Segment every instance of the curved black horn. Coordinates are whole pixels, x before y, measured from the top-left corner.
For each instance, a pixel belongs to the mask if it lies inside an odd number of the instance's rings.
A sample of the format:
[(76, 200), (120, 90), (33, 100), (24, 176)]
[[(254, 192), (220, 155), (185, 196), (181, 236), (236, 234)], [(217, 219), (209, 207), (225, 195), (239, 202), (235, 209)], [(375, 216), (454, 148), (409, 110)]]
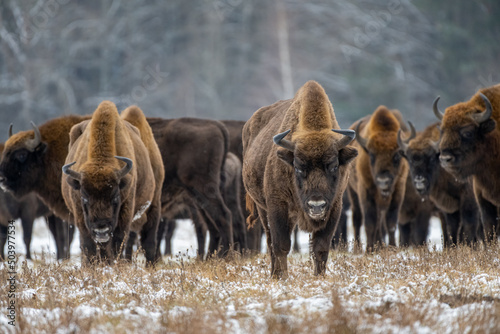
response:
[(118, 174), (118, 178), (120, 179), (124, 177), (125, 175), (131, 171), (133, 165), (133, 161), (131, 159), (119, 156), (115, 156), (115, 158), (122, 161), (126, 163), (126, 166), (123, 167)]
[(280, 146), (290, 151), (294, 151), (295, 147), (294, 143), (288, 140), (284, 139), (285, 136), (289, 133), (290, 133), (291, 129), (290, 129), (286, 131), (278, 134), (273, 137), (273, 141), (275, 144)]
[(444, 115), (439, 109), (437, 105), (440, 98), (440, 96), (439, 96), (434, 100), (433, 105), (433, 110), (436, 117), (441, 121), (442, 121)]
[(13, 123), (11, 123), (9, 127), (9, 133), (8, 131), (9, 138), (14, 134), (12, 133), (13, 127)]
[(81, 181), (81, 174), (75, 171), (70, 169), (70, 167), (74, 165), (76, 162), (75, 160), (74, 162), (67, 164), (62, 167), (62, 172), (67, 175), (68, 175), (74, 179)]
[(486, 107), (485, 111), (482, 112), (477, 114), (472, 114), (472, 118), (480, 124), (484, 122), (490, 118), (492, 113), (492, 106), (489, 100), (484, 94), (480, 93), (479, 94), (481, 98), (482, 98), (484, 102)]
[(362, 148), (366, 150), (367, 144), (367, 140), (360, 135), (360, 131), (359, 130), (360, 126), (362, 123), (362, 121), (360, 121), (357, 125), (355, 131), (357, 135), (356, 134), (356, 139), (361, 146)]
[(344, 147), (346, 146), (354, 140), (356, 136), (356, 132), (353, 130), (349, 129), (345, 130), (341, 129), (337, 130), (338, 129), (332, 129), (332, 131), (341, 134), (345, 136), (339, 142), (338, 147), (339, 149)]
[(413, 122), (408, 121), (408, 122), (410, 129), (410, 135), (407, 139), (403, 140), (402, 141), (401, 134), (402, 130), (401, 129), (398, 131), (397, 138), (398, 146), (405, 152), (407, 151), (409, 142), (416, 137), (416, 131), (414, 125), (411, 123)]
[(28, 149), (32, 150), (33, 151), (41, 142), (41, 134), (37, 126), (32, 122), (31, 122), (34, 132), (34, 138), (31, 142), (27, 143)]

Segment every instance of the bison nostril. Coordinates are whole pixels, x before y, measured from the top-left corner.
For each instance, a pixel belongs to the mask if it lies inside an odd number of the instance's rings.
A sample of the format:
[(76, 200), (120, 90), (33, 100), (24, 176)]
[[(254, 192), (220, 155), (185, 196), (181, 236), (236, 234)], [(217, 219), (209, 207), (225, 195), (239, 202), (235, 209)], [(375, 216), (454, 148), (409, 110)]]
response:
[(323, 200), (316, 201), (310, 200), (312, 201), (308, 201), (308, 205), (312, 208), (324, 208), (326, 206), (326, 202)]

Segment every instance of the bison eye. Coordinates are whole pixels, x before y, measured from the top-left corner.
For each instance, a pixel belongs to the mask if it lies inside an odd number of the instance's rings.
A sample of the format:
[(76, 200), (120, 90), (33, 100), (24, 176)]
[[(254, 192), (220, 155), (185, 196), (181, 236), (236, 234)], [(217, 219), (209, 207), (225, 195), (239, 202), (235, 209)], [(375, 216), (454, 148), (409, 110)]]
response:
[(89, 201), (87, 198), (83, 197), (81, 197), (82, 202), (84, 205), (88, 205)]
[(401, 159), (401, 155), (398, 153), (396, 153), (393, 157), (393, 162), (395, 165), (399, 164), (399, 163)]
[(337, 171), (339, 166), (337, 165), (330, 167), (330, 172), (336, 172)]
[(116, 204), (115, 205), (119, 203), (119, 198), (120, 197), (116, 196), (114, 198), (113, 196), (112, 203), (112, 204)]
[(303, 170), (299, 169), (300, 168), (295, 167), (295, 172), (298, 174), (303, 174)]
[(461, 132), (462, 137), (465, 139), (472, 139), (474, 135), (475, 134), (471, 131), (465, 131)]
[(16, 160), (17, 160), (22, 163), (26, 161), (27, 157), (27, 152), (21, 151), (22, 152), (17, 152), (15, 155)]

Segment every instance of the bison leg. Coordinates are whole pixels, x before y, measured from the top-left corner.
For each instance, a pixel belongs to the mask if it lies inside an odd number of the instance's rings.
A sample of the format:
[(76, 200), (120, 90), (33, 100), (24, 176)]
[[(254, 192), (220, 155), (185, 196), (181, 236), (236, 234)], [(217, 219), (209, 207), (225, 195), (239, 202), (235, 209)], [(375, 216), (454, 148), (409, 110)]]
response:
[(387, 231), (389, 238), (389, 245), (392, 246), (396, 246), (396, 239), (395, 235), (397, 226), (399, 211), (401, 206), (401, 202), (397, 203), (393, 202), (389, 208), (387, 212), (386, 219)]
[(313, 258), (314, 270), (314, 275), (324, 275), (326, 270), (326, 265), (329, 253), (332, 238), (336, 228), (340, 216), (340, 212), (333, 212), (330, 216), (329, 220), (323, 230), (313, 232), (311, 240), (311, 254)]
[[(207, 229), (208, 226), (214, 226), (213, 222), (207, 221), (208, 217), (205, 217), (203, 212), (192, 206), (191, 211), (191, 215), (192, 219), (195, 229), (197, 240), (198, 247), (197, 252), (198, 258), (203, 261), (205, 254), (205, 245)], [(210, 247), (209, 252), (213, 255), (217, 248), (220, 240), (215, 236), (214, 237), (213, 243)], [(218, 234), (218, 231), (210, 232), (211, 236), (211, 242), (212, 240), (212, 233)]]
[[(220, 194), (216, 194), (209, 197), (205, 203), (199, 203), (206, 218), (214, 223), (218, 232), (218, 236), (220, 237), (220, 243), (218, 243), (218, 255), (221, 257), (228, 255), (233, 243), (233, 238), (231, 222), (231, 213), (224, 203)], [(207, 228), (209, 224), (207, 220)]]
[[(290, 251), (291, 245), (291, 235), (292, 229), (289, 224), (288, 219), (288, 214), (286, 210), (286, 205), (283, 204), (279, 205), (272, 205), (273, 210), (268, 212), (268, 222), (271, 239), (271, 276), (274, 278), (288, 278), (287, 261), (287, 256)], [(262, 218), (259, 212), (259, 216)]]
[(357, 194), (352, 188), (348, 188), (349, 200), (351, 204), (352, 208), (352, 218), (354, 233), (354, 252), (362, 252), (362, 246), (360, 236), (360, 231), (363, 221), (363, 215), (361, 207), (360, 202), (359, 196)]
[(70, 247), (70, 238), (72, 241), (72, 233), (74, 232), (74, 228), (72, 229), (70, 228), (70, 224), (60, 219), (54, 215), (48, 215), (46, 219), (48, 226), (54, 237), (56, 245), (57, 257), (58, 260), (63, 259), (68, 259), (70, 255), (69, 251)]
[(460, 214), (458, 211), (451, 214), (445, 214), (446, 226), (446, 238), (448, 239), (449, 245), (454, 246), (452, 245), (457, 245), (457, 240), (460, 221)]
[(141, 245), (145, 252), (146, 261), (147, 265), (152, 265), (160, 259), (160, 255), (157, 251), (157, 240), (158, 226), (160, 221), (161, 211), (161, 204), (159, 200), (153, 202), (147, 212), (147, 220), (145, 224), (144, 224), (140, 233), (141, 237)]
[(32, 236), (33, 226), (33, 220), (34, 222), (33, 216), (29, 215), (23, 215), (21, 216), (21, 220), (23, 231), (23, 239), (26, 249), (26, 259), (31, 259), (31, 252), (30, 248)]
[(82, 264), (88, 264), (94, 261), (98, 260), (97, 257), (97, 248), (95, 243), (93, 239), (88, 235), (86, 233), (82, 233), (81, 228), (80, 231), (80, 244), (82, 260)]
[(174, 220), (166, 220), (166, 223), (164, 224), (165, 228), (164, 227), (165, 233), (165, 238), (164, 236), (165, 242), (165, 249), (164, 254), (167, 255), (172, 255), (172, 240), (174, 232), (176, 228), (176, 220), (172, 219)]
[(411, 236), (412, 227), (413, 220), (405, 224), (399, 224), (399, 246), (402, 247), (406, 247), (410, 246), (411, 240), (410, 242)]
[(468, 196), (461, 202), (460, 208), (461, 224), (459, 234), (459, 241), (474, 246), (478, 239), (477, 237), (478, 231), (478, 219), (479, 221), (477, 204), (475, 200), (472, 196)]
[(490, 202), (485, 199), (479, 194), (477, 197), (477, 201), (480, 211), (484, 234), (486, 244), (495, 240), (496, 240), (497, 236), (496, 228), (498, 223), (497, 219), (498, 211), (496, 206)]
[(8, 227), (0, 224), (0, 260), (4, 260), (5, 258), (5, 254), (4, 250), (7, 238)]
[(412, 244), (419, 246), (424, 245), (426, 242), (429, 230), (429, 225), (431, 214), (429, 210), (422, 209), (417, 215), (416, 219), (411, 221), (412, 239)]
[(331, 246), (335, 249), (343, 248), (347, 249), (347, 211), (349, 210), (350, 204), (349, 199), (347, 195), (347, 190), (343, 196), (342, 205), (342, 209), (340, 215), (339, 221), (332, 240)]
[(298, 230), (299, 232), (298, 226), (295, 226), (295, 227), (293, 231), (294, 240), (293, 245), (293, 252), (295, 253), (299, 253), (300, 251), (300, 249), (298, 237)]
[(369, 201), (365, 201), (367, 202), (363, 212), (364, 214), (363, 216), (367, 242), (366, 249), (367, 252), (373, 252), (376, 243), (379, 239), (377, 237), (379, 232), (381, 232), (381, 226), (378, 226), (378, 218), (377, 209), (375, 203)]

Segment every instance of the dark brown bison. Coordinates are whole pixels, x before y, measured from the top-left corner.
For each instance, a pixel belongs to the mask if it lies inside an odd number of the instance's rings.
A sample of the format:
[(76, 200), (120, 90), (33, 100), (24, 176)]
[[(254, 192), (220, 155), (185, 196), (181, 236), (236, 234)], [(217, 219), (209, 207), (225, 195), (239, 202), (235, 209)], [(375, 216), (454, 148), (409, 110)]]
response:
[[(234, 250), (242, 252), (245, 248), (246, 242), (245, 223), (240, 204), (241, 161), (233, 154), (229, 151), (225, 160), (223, 175), (224, 180), (223, 185), (222, 194), (225, 203), (231, 212), (232, 218), (232, 225), (234, 245)], [(205, 241), (207, 226), (205, 220), (201, 217), (196, 204), (191, 201), (190, 203), (178, 203), (175, 205), (177, 214), (173, 219), (167, 219), (165, 226), (165, 242), (166, 240), (165, 254), (171, 254), (171, 240), (176, 225), (175, 220), (188, 218), (192, 220), (195, 226), (198, 243), (198, 249), (197, 253), (199, 258), (203, 260), (205, 253)], [(217, 245), (212, 245), (211, 248), (216, 248)]]
[[(218, 250), (218, 256), (226, 256), (233, 245), (233, 237), (231, 213), (224, 202), (222, 195), (221, 178), (224, 171), (224, 164), (228, 150), (228, 133), (224, 125), (217, 121), (192, 118), (164, 119), (158, 118), (147, 118), (162, 155), (165, 171), (165, 179), (162, 192), (162, 215), (164, 222), (179, 216), (179, 209), (178, 204), (183, 203), (194, 205), (199, 212), (199, 217), (205, 221), (210, 234), (209, 256)], [(161, 223), (158, 235), (160, 239), (164, 234), (165, 224)], [(203, 223), (195, 221), (195, 226)]]
[(67, 205), (80, 232), (80, 241), (83, 259), (88, 261), (99, 257), (110, 261), (120, 255), (130, 231), (140, 233), (142, 246), (148, 263), (154, 263), (156, 255), (156, 237), (161, 209), (160, 195), (163, 182), (163, 168), (161, 157), (149, 126), (141, 110), (136, 107), (127, 108), (120, 117), (113, 102), (103, 101), (98, 107), (90, 120), (77, 124), (71, 130), (69, 148), (65, 166), (61, 168), (66, 175), (62, 184), (62, 194)]
[(436, 209), (434, 205), (430, 200), (421, 198), (417, 192), (413, 184), (411, 175), (409, 173), (408, 175), (406, 183), (404, 200), (399, 213), (398, 223), (399, 233), (399, 247), (416, 246), (420, 246), (425, 245), (429, 231), (430, 219)]
[[(221, 122), (225, 125), (228, 130), (229, 136), (229, 151), (238, 157), (241, 162), (243, 161), (243, 154), (242, 131), (246, 121), (228, 120), (222, 120)], [(260, 223), (246, 229), (246, 241), (247, 249), (252, 252), (260, 252), (261, 248), (262, 232), (262, 226)], [(245, 191), (241, 178), (240, 183), (240, 205), (245, 221), (248, 217), (248, 213), (246, 209), (245, 195)]]
[(340, 130), (331, 104), (324, 90), (317, 82), (310, 81), (300, 88), (293, 99), (277, 102), (272, 105), (258, 109), (243, 128), (243, 180), (250, 200), (254, 202), (267, 237), (268, 250), (271, 255), (271, 276), (278, 278), (287, 276), (287, 258), (291, 245), (290, 237), (296, 223), (303, 230), (311, 233), (311, 249), (315, 274), (324, 274), (331, 242), (341, 212), (343, 195), (349, 175), (349, 164), (357, 156), (357, 150), (347, 146), (355, 137), (354, 130)]
[(6, 142), (0, 165), (0, 184), (2, 188), (10, 192), (17, 198), (21, 198), (32, 192), (36, 194), (43, 202), (59, 219), (49, 215), (49, 226), (52, 232), (57, 234), (56, 240), (59, 244), (58, 249), (58, 257), (65, 257), (69, 256), (68, 250), (73, 231), (69, 226), (69, 212), (61, 195), (61, 181), (62, 173), (61, 169), (67, 154), (69, 139), (69, 133), (72, 126), (90, 117), (71, 115), (50, 120), (38, 127), (32, 124), (33, 130), (20, 132), (12, 135), (12, 126), (9, 130), (10, 137)]
[(499, 233), (498, 212), (500, 205), (500, 147), (500, 84), (479, 90), (468, 102), (462, 102), (446, 108), (443, 116), (437, 106), (438, 97), (434, 104), (435, 114), (442, 119), (441, 124), (442, 133), (439, 146), (440, 152), (439, 160), (442, 167), (460, 181), (472, 177), (473, 189), (482, 219), (484, 234), (488, 240), (496, 239)]
[[(408, 169), (407, 162), (402, 159), (401, 151), (398, 146), (397, 135), (400, 128), (406, 129), (399, 111), (388, 109), (384, 106), (379, 106), (372, 115), (367, 116), (353, 124), (352, 128), (356, 129), (357, 137), (352, 146), (358, 149), (360, 153), (353, 166), (348, 188), (353, 217), (353, 224), (356, 244), (360, 246), (359, 233), (362, 222), (364, 222), (367, 240), (367, 251), (373, 251), (375, 243), (384, 241), (385, 233), (389, 233), (389, 245), (396, 246), (395, 233), (397, 226), (399, 212), (404, 199)], [(412, 126), (412, 137), (415, 131)]]
[(471, 243), (477, 241), (477, 233), (479, 225), (479, 215), (472, 188), (471, 183), (467, 181), (459, 181), (440, 166), (439, 159), (439, 148), (437, 144), (440, 136), (439, 124), (432, 124), (423, 131), (418, 133), (416, 137), (408, 143), (403, 142), (399, 137), (399, 144), (409, 164), (412, 183), (421, 198), (430, 200), (437, 208), (443, 212), (445, 219), (445, 228), (443, 232), (445, 246), (455, 245), (460, 241)]

